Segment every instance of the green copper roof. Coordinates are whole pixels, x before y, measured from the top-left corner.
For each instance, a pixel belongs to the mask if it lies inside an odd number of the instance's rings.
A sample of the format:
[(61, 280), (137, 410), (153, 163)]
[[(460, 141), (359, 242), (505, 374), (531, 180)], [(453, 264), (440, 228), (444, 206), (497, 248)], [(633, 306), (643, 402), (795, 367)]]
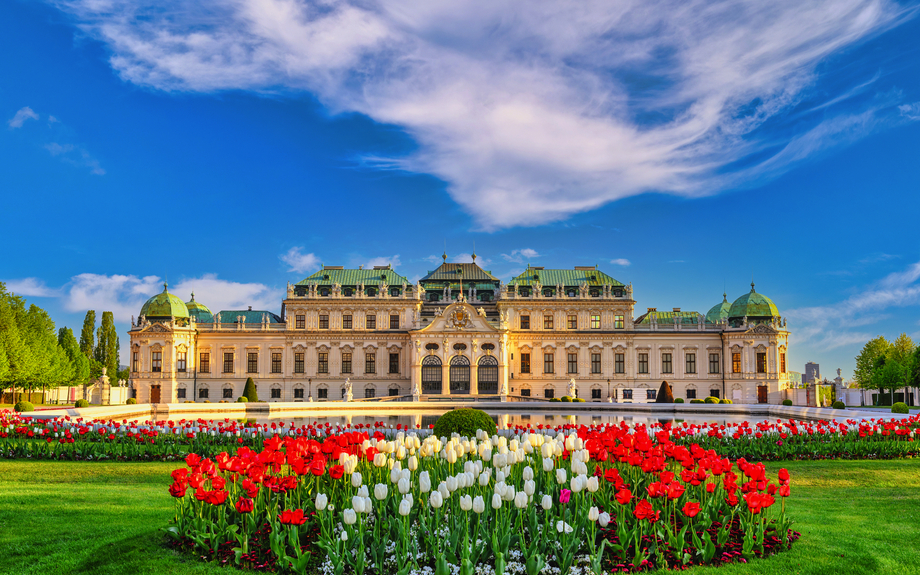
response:
[(533, 285), (538, 283), (546, 287), (552, 287), (560, 284), (567, 287), (578, 286), (585, 282), (588, 286), (601, 286), (605, 285), (618, 286), (624, 286), (624, 284), (609, 275), (594, 268), (582, 269), (548, 269), (529, 267), (524, 272), (510, 281), (508, 285)]
[(189, 318), (189, 313), (184, 302), (179, 297), (167, 292), (168, 285), (164, 283), (164, 291), (152, 297), (145, 302), (140, 311), (140, 315), (149, 318)]
[(654, 312), (648, 312), (635, 319), (635, 324), (643, 324), (647, 325), (651, 323), (651, 315), (654, 313), (657, 317), (657, 324), (662, 325), (673, 325), (677, 323), (684, 325), (698, 324), (698, 318), (701, 314), (694, 311), (679, 312), (667, 311), (656, 311)]
[(705, 320), (708, 323), (719, 323), (728, 318), (731, 305), (727, 300), (727, 294), (723, 293), (723, 302), (714, 306), (707, 312)]
[(363, 283), (367, 286), (376, 286), (385, 283), (390, 286), (400, 286), (404, 283), (411, 285), (408, 279), (398, 274), (390, 268), (382, 269), (353, 269), (331, 268), (327, 266), (296, 284), (300, 286), (311, 285), (329, 285), (338, 284), (342, 286), (357, 286)]
[(195, 319), (198, 323), (209, 323), (213, 321), (213, 317), (211, 312), (207, 306), (195, 301), (194, 292), (192, 292), (190, 301), (185, 303), (187, 309), (190, 317)]
[(752, 281), (750, 292), (740, 297), (733, 302), (729, 311), (729, 318), (736, 318), (740, 319), (744, 317), (753, 318), (764, 318), (777, 317), (780, 315), (777, 307), (769, 298), (756, 292), (754, 288), (754, 284)]
[(283, 323), (281, 317), (271, 312), (263, 310), (223, 310), (219, 312), (220, 318), (222, 324), (231, 323), (238, 323), (241, 315), (243, 319), (242, 323), (255, 324), (261, 323), (264, 314), (268, 314), (269, 323)]
[(431, 271), (419, 281), (424, 285), (427, 281), (443, 281), (458, 282), (462, 279), (463, 283), (472, 282), (499, 282), (500, 280), (487, 271), (482, 269), (476, 263), (451, 263), (445, 262), (433, 271)]

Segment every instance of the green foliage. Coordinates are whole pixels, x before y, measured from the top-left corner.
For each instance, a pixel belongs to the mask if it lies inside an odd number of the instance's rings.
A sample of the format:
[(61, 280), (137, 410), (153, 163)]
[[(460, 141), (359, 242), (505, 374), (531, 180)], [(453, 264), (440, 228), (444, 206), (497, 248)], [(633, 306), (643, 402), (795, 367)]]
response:
[(497, 426), (490, 416), (481, 410), (469, 408), (461, 408), (446, 413), (439, 417), (433, 429), (434, 435), (438, 437), (450, 437), (454, 433), (471, 438), (475, 437), (477, 430), (481, 429), (491, 436), (496, 433)]
[(575, 402), (579, 402), (584, 403), (585, 401), (585, 399), (583, 398), (575, 398), (571, 401)]
[(719, 403), (719, 399), (713, 396), (708, 396), (710, 397), (705, 398), (704, 402), (708, 404), (715, 404)]
[(236, 402), (239, 403), (247, 403), (248, 401), (247, 397), (245, 396), (240, 396), (237, 400)]
[(134, 398), (128, 398), (126, 401), (126, 405), (135, 405), (137, 404), (137, 400)]
[(569, 396), (567, 395), (563, 395), (561, 399), (562, 402), (571, 402), (572, 400), (573, 399)]
[(730, 399), (725, 398), (718, 401), (721, 404), (731, 404), (734, 402)]
[(685, 403), (685, 400), (682, 398), (675, 398), (674, 403), (681, 403), (681, 404)]
[(114, 319), (113, 312), (105, 310), (102, 314), (102, 321), (100, 326), (97, 331), (97, 342), (94, 351), (94, 359), (103, 367), (107, 368), (107, 376), (111, 379), (117, 378), (119, 365), (119, 355), (120, 345), (118, 335), (114, 323)]
[(905, 414), (909, 413), (909, 409), (907, 405), (903, 402), (897, 402), (892, 405), (891, 410), (892, 413)]
[(550, 398), (549, 402), (560, 402), (560, 399), (558, 398), (552, 397), (554, 398)]
[(655, 403), (674, 403), (673, 391), (667, 381), (663, 381), (657, 393)]
[(703, 400), (699, 399), (691, 399), (690, 402), (692, 404), (699, 404), (704, 403)]
[(120, 380), (128, 381), (130, 377), (130, 368), (126, 368), (124, 369), (119, 369), (117, 372), (117, 381), (122, 381)]
[(13, 408), (15, 412), (29, 412), (34, 411), (34, 405), (27, 401), (21, 401), (16, 403)]
[(94, 352), (94, 343), (95, 321), (96, 315), (94, 310), (88, 310), (85, 316), (80, 338), (79, 343), (79, 350), (89, 359), (93, 358)]
[(246, 381), (243, 392), (243, 397), (247, 398), (247, 402), (257, 402), (259, 401), (257, 392), (255, 384), (252, 378), (250, 376)]
[(73, 371), (71, 379), (61, 383), (68, 383), (71, 385), (84, 385), (88, 382), (90, 374), (90, 360), (81, 351), (78, 343), (71, 329), (67, 327), (62, 327), (58, 332), (58, 341), (65, 353), (72, 367)]
[(75, 403), (75, 407), (78, 408), (82, 408), (89, 407), (89, 402), (85, 399), (77, 399)]
[(787, 406), (792, 406), (793, 404), (792, 400), (788, 399), (786, 399), (782, 401), (782, 405)]
[(832, 406), (833, 409), (845, 409), (846, 407), (845, 403), (841, 401), (838, 400), (833, 403)]

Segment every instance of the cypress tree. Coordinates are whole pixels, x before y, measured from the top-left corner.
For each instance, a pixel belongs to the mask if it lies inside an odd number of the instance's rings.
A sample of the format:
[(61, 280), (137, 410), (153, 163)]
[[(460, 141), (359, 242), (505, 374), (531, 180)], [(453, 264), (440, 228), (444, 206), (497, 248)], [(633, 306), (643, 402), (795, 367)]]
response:
[(656, 403), (674, 403), (674, 399), (671, 387), (670, 386), (667, 381), (663, 381), (660, 387), (656, 397)]
[(243, 396), (246, 397), (249, 402), (259, 402), (255, 384), (253, 380), (250, 376), (246, 381), (244, 388)]
[(107, 368), (107, 374), (110, 379), (117, 378), (117, 374), (119, 366), (119, 344), (117, 330), (114, 324), (114, 319), (113, 312), (105, 311), (102, 314), (101, 324), (97, 331), (97, 344), (94, 353), (94, 357), (101, 366)]
[(89, 359), (93, 358), (94, 354), (95, 310), (88, 310), (85, 316), (79, 343), (79, 350)]
[(68, 359), (71, 365), (72, 372), (68, 383), (72, 385), (83, 385), (88, 381), (90, 373), (90, 361), (80, 350), (79, 345), (71, 329), (67, 327), (63, 327), (59, 329), (58, 340)]

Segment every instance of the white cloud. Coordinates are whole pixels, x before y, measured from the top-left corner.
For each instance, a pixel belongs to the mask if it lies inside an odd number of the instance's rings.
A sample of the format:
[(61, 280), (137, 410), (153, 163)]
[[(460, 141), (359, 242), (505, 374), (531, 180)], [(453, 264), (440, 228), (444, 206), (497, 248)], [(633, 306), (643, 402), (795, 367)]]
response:
[(915, 102), (913, 103), (901, 105), (898, 107), (900, 114), (910, 120), (920, 120), (920, 102)]
[(20, 128), (27, 120), (32, 119), (39, 120), (39, 115), (33, 111), (30, 107), (26, 106), (17, 111), (15, 115), (7, 122), (10, 128), (13, 129)]
[(288, 271), (302, 273), (315, 271), (320, 264), (319, 258), (313, 253), (306, 254), (302, 253), (304, 247), (292, 247), (288, 252), (278, 257), (289, 266)]
[(630, 260), (623, 258), (618, 258), (610, 261), (611, 264), (622, 266), (630, 266), (631, 264)]
[(520, 263), (524, 263), (525, 259), (529, 260), (535, 258), (540, 257), (540, 255), (537, 251), (530, 248), (525, 248), (521, 249), (512, 250), (511, 254), (500, 254), (504, 259), (510, 262)]
[(9, 280), (5, 282), (8, 291), (24, 297), (59, 297), (63, 292), (59, 289), (49, 288), (44, 281), (38, 278), (30, 277), (28, 278)]
[[(127, 81), (168, 91), (244, 90), (313, 93), (333, 112), (359, 112), (381, 123), (401, 126), (420, 143), (418, 152), (406, 158), (381, 158), (381, 166), (434, 174), (448, 182), (448, 193), (486, 229), (535, 224), (559, 219), (632, 195), (655, 190), (693, 197), (778, 174), (836, 142), (860, 137), (880, 125), (880, 115), (891, 114), (895, 107), (867, 109), (853, 99), (875, 80), (860, 79), (835, 90), (814, 90), (818, 63), (914, 15), (891, 0), (728, 1), (680, 0), (561, 3), (555, 0), (440, 2), (424, 0), (232, 0), (197, 7), (181, 0), (60, 0), (82, 29), (108, 45), (111, 66)], [(792, 117), (791, 110), (803, 102), (822, 113), (811, 118)], [(911, 104), (900, 113), (912, 118)], [(839, 111), (845, 99), (850, 112)]]
[(371, 269), (375, 266), (382, 266), (391, 265), (394, 269), (401, 265), (400, 256), (398, 254), (391, 256), (383, 256), (372, 258), (365, 263), (365, 268)]
[(79, 167), (84, 167), (89, 169), (91, 174), (98, 175), (105, 175), (106, 171), (100, 166), (99, 161), (93, 157), (81, 146), (70, 144), (60, 144), (56, 142), (50, 142), (43, 147), (54, 157), (58, 157), (66, 163)]

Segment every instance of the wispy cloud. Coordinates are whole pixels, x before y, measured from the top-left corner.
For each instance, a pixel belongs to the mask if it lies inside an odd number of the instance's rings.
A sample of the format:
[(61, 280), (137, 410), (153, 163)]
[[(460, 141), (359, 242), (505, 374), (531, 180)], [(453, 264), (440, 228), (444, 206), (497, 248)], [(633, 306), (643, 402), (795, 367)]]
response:
[(280, 260), (289, 266), (288, 271), (302, 273), (315, 271), (320, 264), (319, 258), (313, 253), (303, 254), (304, 247), (297, 247), (293, 247), (287, 252), (279, 256)]
[(390, 265), (395, 268), (401, 265), (400, 256), (398, 254), (391, 256), (380, 256), (369, 259), (365, 265), (366, 268), (372, 268), (375, 266), (383, 266)]
[(5, 281), (8, 291), (23, 297), (59, 297), (64, 292), (60, 289), (49, 288), (44, 281), (38, 278), (30, 277), (28, 278), (9, 280)]
[(629, 260), (625, 258), (618, 258), (610, 261), (610, 263), (614, 265), (625, 266), (630, 266), (631, 264), (630, 260)]
[(898, 109), (901, 115), (911, 120), (920, 120), (920, 102), (915, 102), (908, 104), (900, 105)]
[(106, 171), (101, 167), (98, 160), (93, 157), (81, 146), (70, 144), (60, 144), (55, 141), (44, 146), (52, 156), (57, 157), (66, 163), (79, 167), (89, 168), (91, 173), (95, 175), (105, 175)]
[[(835, 92), (816, 88), (818, 64), (913, 16), (914, 11), (891, 0), (778, 0), (767, 3), (754, 0), (585, 1), (573, 4), (549, 0), (441, 3), (419, 0), (309, 2), (305, 0), (238, 0), (199, 7), (180, 0), (59, 0), (83, 30), (108, 45), (111, 66), (127, 81), (163, 90), (209, 92), (229, 90), (315, 94), (333, 112), (359, 112), (381, 123), (402, 126), (419, 144), (418, 152), (406, 157), (377, 159), (380, 166), (434, 174), (447, 182), (450, 195), (486, 229), (545, 223), (640, 193), (658, 191), (693, 197), (781, 174), (797, 163), (884, 126), (891, 118), (916, 119), (915, 105), (855, 101), (875, 81), (862, 78), (840, 83)], [(819, 113), (794, 117), (789, 113), (799, 105)]]
[(14, 116), (7, 122), (10, 128), (14, 129), (22, 127), (25, 122), (30, 119), (39, 120), (39, 115), (34, 112), (30, 107), (26, 106), (18, 110)]
[(535, 250), (530, 248), (514, 249), (510, 254), (501, 254), (501, 257), (510, 262), (523, 263), (528, 260), (540, 257), (540, 254)]

